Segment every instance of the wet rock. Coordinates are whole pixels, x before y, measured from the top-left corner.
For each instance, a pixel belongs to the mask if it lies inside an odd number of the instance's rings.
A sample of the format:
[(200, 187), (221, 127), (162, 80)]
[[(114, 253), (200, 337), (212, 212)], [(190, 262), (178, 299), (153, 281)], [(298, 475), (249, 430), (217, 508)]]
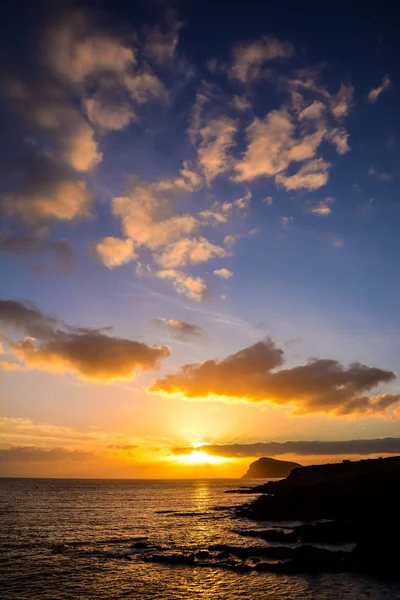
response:
[(200, 550), (196, 552), (195, 555), (196, 558), (201, 560), (208, 559), (211, 557), (210, 552), (207, 550)]
[(181, 553), (177, 553), (175, 554), (155, 554), (145, 557), (145, 560), (153, 562), (157, 562), (161, 563), (172, 564), (193, 565), (195, 562), (195, 557), (193, 552), (188, 555)]
[(244, 530), (237, 532), (242, 536), (259, 538), (270, 542), (291, 543), (320, 543), (337, 544), (357, 542), (359, 538), (359, 527), (353, 522), (331, 521), (327, 522), (321, 522), (314, 524), (305, 524), (286, 529), (272, 528), (264, 530)]
[(145, 541), (138, 541), (130, 546), (131, 548), (136, 549), (145, 549), (149, 548), (149, 543)]

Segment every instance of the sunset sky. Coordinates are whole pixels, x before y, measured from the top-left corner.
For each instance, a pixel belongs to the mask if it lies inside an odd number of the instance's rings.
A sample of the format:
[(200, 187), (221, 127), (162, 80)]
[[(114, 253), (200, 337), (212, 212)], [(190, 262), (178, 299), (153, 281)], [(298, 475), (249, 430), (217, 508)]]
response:
[(2, 13), (0, 55), (2, 137), (0, 145), (1, 210), (0, 263), (2, 287), (0, 305), (1, 475), (65, 477), (240, 477), (257, 456), (272, 456), (305, 464), (400, 452), (400, 437), (400, 297), (399, 256), (400, 102), (398, 16), (388, 2), (365, 5), (362, 16), (344, 3), (238, 3), (199, 1), (177, 3), (116, 1), (108, 2), (12, 2)]

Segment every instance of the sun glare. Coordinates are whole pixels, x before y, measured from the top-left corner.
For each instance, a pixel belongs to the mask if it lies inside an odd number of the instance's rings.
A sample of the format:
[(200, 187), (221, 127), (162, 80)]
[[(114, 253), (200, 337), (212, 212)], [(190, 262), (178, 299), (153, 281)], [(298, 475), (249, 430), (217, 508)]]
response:
[(203, 451), (199, 451), (195, 449), (191, 453), (179, 455), (175, 457), (181, 464), (196, 465), (194, 464), (220, 464), (226, 461), (223, 457), (211, 455)]

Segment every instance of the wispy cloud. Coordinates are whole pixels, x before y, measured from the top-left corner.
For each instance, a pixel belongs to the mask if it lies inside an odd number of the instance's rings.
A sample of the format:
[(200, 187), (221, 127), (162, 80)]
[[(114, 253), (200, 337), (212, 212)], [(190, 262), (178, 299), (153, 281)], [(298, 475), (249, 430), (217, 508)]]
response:
[(190, 323), (173, 319), (167, 319), (158, 317), (154, 319), (155, 323), (166, 329), (170, 333), (172, 337), (183, 340), (192, 337), (198, 337), (203, 335), (203, 328), (197, 325)]
[(387, 172), (377, 170), (374, 166), (371, 166), (368, 171), (369, 175), (387, 183), (393, 180), (393, 175)]
[(368, 94), (368, 101), (371, 103), (375, 103), (378, 99), (381, 94), (386, 91), (389, 90), (392, 85), (392, 83), (388, 75), (386, 75), (383, 79), (381, 85), (371, 89)]
[(216, 276), (224, 279), (228, 279), (232, 277), (233, 276), (233, 272), (225, 268), (221, 268), (221, 269), (214, 270), (213, 273)]

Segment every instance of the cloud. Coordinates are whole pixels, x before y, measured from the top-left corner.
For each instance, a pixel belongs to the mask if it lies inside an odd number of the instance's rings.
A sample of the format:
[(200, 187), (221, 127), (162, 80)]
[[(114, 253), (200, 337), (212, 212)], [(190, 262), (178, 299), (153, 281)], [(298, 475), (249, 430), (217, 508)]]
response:
[(239, 44), (234, 47), (232, 51), (232, 64), (228, 67), (227, 71), (230, 78), (238, 80), (241, 84), (248, 84), (254, 82), (262, 76), (262, 69), (265, 63), (271, 61), (292, 56), (294, 52), (294, 48), (292, 44), (285, 41), (281, 41), (273, 36), (264, 36), (259, 40), (252, 42)]
[(326, 197), (323, 201), (320, 201), (307, 207), (307, 212), (319, 216), (329, 216), (332, 212), (331, 204), (334, 202), (334, 198), (330, 197)]
[(234, 95), (232, 101), (234, 106), (237, 110), (241, 112), (244, 111), (249, 110), (252, 108), (252, 104), (250, 100), (244, 96), (242, 96)]
[(3, 353), (13, 355), (18, 362), (11, 363), (8, 361), (1, 364), (2, 368), (37, 369), (55, 373), (72, 373), (82, 379), (100, 382), (107, 382), (122, 379), (133, 379), (138, 369), (145, 371), (158, 368), (161, 360), (171, 355), (168, 347), (150, 346), (144, 343), (124, 338), (110, 336), (100, 330), (76, 327), (72, 327), (56, 318), (46, 316), (34, 306), (11, 300), (2, 300), (0, 304), (0, 322), (5, 326), (25, 333), (28, 337), (15, 341), (5, 337), (7, 347)]
[(91, 195), (87, 189), (86, 176), (103, 160), (99, 138), (108, 130), (120, 130), (137, 118), (140, 105), (154, 99), (165, 99), (166, 92), (163, 84), (144, 60), (138, 47), (132, 45), (132, 35), (129, 44), (115, 33), (109, 33), (93, 14), (89, 16), (82, 11), (60, 11), (56, 20), (47, 19), (45, 26), (36, 24), (38, 35), (26, 38), (26, 60), (11, 50), (12, 59), (4, 62), (0, 72), (3, 94), (10, 117), (4, 132), (10, 151), (0, 167), (5, 174), (5, 191), (2, 208), (6, 215), (17, 216), (32, 225), (49, 220), (72, 220), (90, 215)]
[(371, 166), (368, 171), (368, 174), (380, 180), (385, 182), (389, 182), (393, 180), (393, 175), (389, 173), (385, 172), (378, 171), (374, 166)]
[(250, 201), (252, 197), (252, 193), (248, 189), (245, 194), (239, 198), (235, 199), (234, 204), (236, 206), (240, 209), (243, 210), (247, 210), (249, 207)]
[(69, 273), (72, 269), (74, 265), (74, 251), (70, 243), (66, 239), (54, 240), (49, 240), (39, 233), (33, 234), (11, 234), (5, 233), (0, 235), (0, 253), (5, 253), (19, 257), (26, 257), (38, 253), (54, 255), (62, 272)]
[(198, 163), (208, 183), (210, 183), (218, 176), (230, 169), (232, 163), (232, 159), (229, 154), (229, 149), (235, 144), (234, 140), (238, 127), (236, 122), (232, 119), (226, 116), (222, 116), (211, 120), (203, 127), (199, 130), (198, 134), (200, 141), (197, 151), (198, 153)]
[(213, 273), (216, 276), (224, 279), (228, 279), (233, 276), (233, 272), (225, 268), (221, 268), (221, 269), (214, 270)]
[(71, 449), (60, 447), (23, 446), (15, 446), (10, 448), (0, 449), (0, 457), (2, 461), (7, 462), (47, 462), (82, 461), (93, 460), (95, 456), (93, 452), (81, 450)]
[(171, 203), (170, 197), (177, 194), (188, 193), (194, 189), (192, 178), (186, 174), (190, 171), (186, 170), (181, 171), (181, 176), (174, 179), (164, 180), (154, 183), (144, 182), (137, 178), (133, 179), (130, 193), (126, 196), (113, 198), (112, 203), (113, 214), (121, 219), (123, 232), (128, 237), (137, 245), (142, 245), (152, 250), (165, 247), (192, 233), (199, 225), (197, 220), (192, 214), (176, 214)]
[(288, 191), (305, 189), (310, 191), (318, 189), (326, 185), (329, 176), (328, 171), (331, 164), (320, 158), (318, 158), (303, 165), (294, 175), (288, 176), (282, 174), (278, 174), (275, 179), (278, 186), (282, 186)]
[(9, 326), (21, 331), (32, 337), (36, 337), (40, 339), (49, 338), (53, 335), (54, 330), (60, 322), (57, 318), (44, 315), (33, 303), (21, 302), (13, 300), (0, 300), (0, 323), (4, 326)]
[[(325, 185), (328, 179), (328, 172), (330, 164), (323, 159), (317, 157), (317, 151), (323, 140), (328, 138), (328, 133), (324, 126), (320, 125), (312, 132), (305, 134), (296, 129), (295, 119), (286, 108), (270, 112), (264, 120), (257, 118), (247, 127), (248, 146), (242, 158), (235, 166), (236, 174), (235, 181), (251, 181), (261, 176), (270, 177), (275, 177), (276, 184), (290, 190), (306, 189), (313, 190)], [(294, 175), (287, 175), (286, 173), (291, 164), (300, 162), (304, 163)]]
[(91, 209), (92, 197), (84, 182), (78, 174), (51, 157), (29, 157), (17, 170), (25, 179), (25, 186), (17, 192), (6, 192), (3, 197), (1, 207), (5, 215), (17, 215), (29, 225), (36, 225), (41, 222), (56, 220), (70, 221), (80, 218), (86, 218), (90, 215)]
[[(339, 441), (297, 441), (275, 442), (261, 442), (249, 444), (214, 444), (197, 447), (197, 450), (210, 454), (227, 457), (250, 457), (277, 456), (287, 454), (292, 454), (302, 456), (339, 456), (362, 455), (389, 454), (400, 454), (400, 438), (384, 438), (380, 439), (362, 439)], [(192, 452), (194, 447), (178, 447), (173, 449), (173, 453), (178, 455)]]
[(137, 256), (134, 251), (133, 243), (131, 239), (121, 239), (113, 237), (106, 237), (96, 243), (95, 248), (96, 255), (102, 263), (110, 269), (127, 263), (135, 259)]
[(283, 368), (284, 361), (283, 350), (277, 347), (270, 337), (225, 358), (207, 360), (201, 363), (184, 365), (176, 372), (154, 382), (149, 391), (170, 394), (177, 393), (186, 398), (216, 398), (270, 403), (280, 405), (291, 404), (297, 414), (323, 412), (337, 416), (355, 414), (362, 415), (384, 414), (400, 402), (400, 394), (367, 396), (366, 393), (380, 384), (392, 382), (396, 379), (396, 374), (391, 371), (356, 363), (352, 363), (346, 368), (337, 361), (330, 359), (313, 359), (304, 365), (291, 368)]
[(130, 444), (117, 445), (119, 444), (112, 444), (108, 445), (108, 447), (109, 449), (126, 451), (131, 451), (136, 449), (140, 446), (136, 445)]
[(228, 221), (234, 205), (230, 202), (214, 203), (207, 209), (192, 213), (177, 211), (177, 203), (181, 198), (197, 190), (201, 179), (191, 168), (189, 163), (184, 163), (179, 176), (150, 183), (133, 177), (128, 195), (112, 198), (112, 213), (121, 220), (122, 233), (126, 240), (131, 240), (136, 253), (147, 250), (158, 267), (163, 267), (156, 274), (160, 279), (171, 279), (177, 292), (195, 300), (202, 300), (205, 296), (207, 287), (203, 279), (181, 272), (184, 266), (201, 264), (215, 258), (225, 257), (229, 255), (227, 248), (213, 243), (207, 238), (199, 234), (201, 228), (224, 224)]
[(145, 42), (143, 51), (145, 55), (155, 62), (159, 64), (171, 63), (174, 59), (179, 39), (179, 31), (183, 25), (179, 20), (175, 10), (170, 10), (166, 12), (164, 26), (158, 26), (145, 31)]
[[(320, 155), (324, 142), (331, 143), (340, 155), (349, 151), (348, 134), (343, 125), (343, 120), (349, 113), (352, 107), (353, 87), (342, 83), (337, 94), (331, 94), (318, 80), (318, 73), (309, 69), (305, 69), (296, 72), (294, 76), (278, 78), (278, 89), (287, 94), (287, 100), (278, 108), (271, 111), (263, 118), (255, 117), (246, 129), (247, 145), (244, 152), (234, 166), (233, 180), (237, 182), (249, 182), (260, 177), (269, 177), (274, 179), (276, 185), (284, 187), (287, 191), (298, 190), (315, 190), (327, 184), (331, 164)], [(298, 172), (293, 172), (298, 164)]]
[(213, 244), (203, 237), (197, 238), (184, 238), (167, 247), (162, 253), (156, 256), (156, 262), (166, 269), (171, 268), (182, 267), (191, 264), (197, 264), (209, 261), (211, 258), (220, 257), (224, 257), (228, 255), (227, 249)]
[(224, 238), (223, 243), (230, 248), (232, 248), (239, 239), (241, 239), (253, 236), (259, 231), (255, 228), (247, 232), (234, 234), (229, 234)]
[(206, 283), (201, 277), (195, 277), (184, 273), (184, 272), (172, 269), (157, 271), (156, 276), (162, 279), (169, 279), (173, 281), (173, 285), (178, 294), (182, 294), (195, 301), (202, 301), (206, 298), (208, 290)]
[(172, 319), (156, 318), (155, 317), (154, 322), (168, 330), (172, 337), (183, 340), (192, 337), (197, 337), (203, 335), (203, 328), (199, 326), (182, 321)]
[(388, 90), (392, 86), (392, 82), (387, 74), (383, 79), (381, 85), (375, 88), (373, 88), (369, 91), (368, 96), (368, 101), (371, 103), (375, 103), (383, 92)]
[(98, 94), (84, 100), (84, 104), (87, 116), (94, 125), (106, 130), (113, 130), (117, 131), (125, 128), (132, 121), (136, 118), (136, 114), (132, 107), (127, 103), (123, 102), (115, 102), (115, 100), (108, 99), (108, 102)]

